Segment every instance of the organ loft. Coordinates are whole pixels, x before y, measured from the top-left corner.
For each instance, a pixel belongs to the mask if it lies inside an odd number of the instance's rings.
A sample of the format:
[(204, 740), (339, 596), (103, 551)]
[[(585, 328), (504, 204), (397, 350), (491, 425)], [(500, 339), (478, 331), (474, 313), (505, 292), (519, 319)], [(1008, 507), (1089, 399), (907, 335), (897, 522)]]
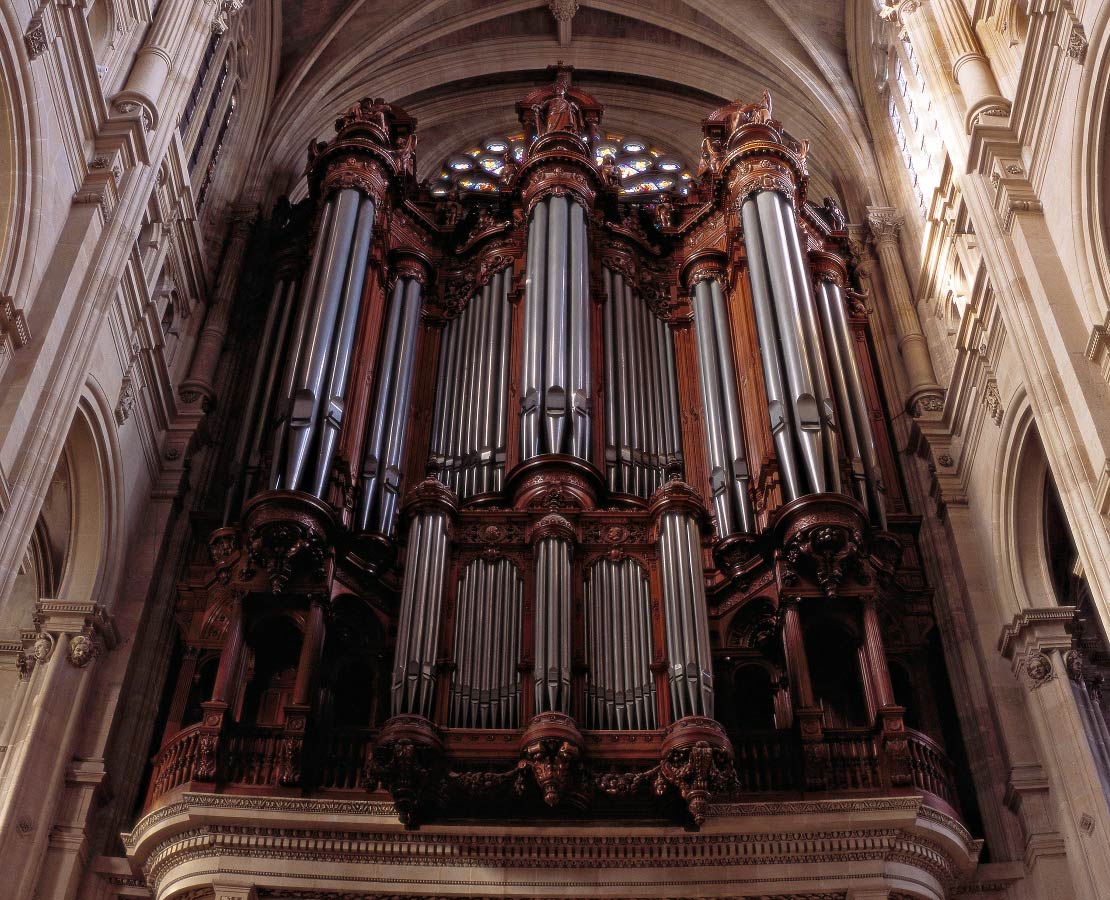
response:
[(226, 505), (178, 588), (179, 666), (171, 677), (144, 803), (145, 824), (197, 797), (316, 798), (342, 818), (357, 800), (375, 827), (408, 842), (433, 832), (464, 856), (458, 823), (481, 834), (506, 821), (521, 831), (647, 823), (646, 835), (687, 835), (632, 854), (616, 836), (599, 852), (657, 866), (662, 856), (702, 860), (723, 833), (760, 827), (751, 810), (778, 808), (832, 832), (859, 820), (905, 844), (898, 880), (926, 884), (905, 896), (935, 897), (976, 862), (978, 814), (951, 702), (918, 542), (919, 517), (909, 508), (888, 424), (897, 415), (879, 375), (866, 293), (859, 291), (842, 213), (834, 200), (808, 197), (807, 142), (775, 117), (770, 96), (705, 111), (703, 155), (697, 168), (606, 130), (602, 104), (559, 66), (516, 104), (520, 131), (453, 156), (425, 183), (413, 176), (418, 123), (397, 106), (369, 98), (339, 112), (333, 139), (309, 146), (307, 198), (280, 206), (248, 260), (260, 297), (233, 378), (238, 429), (226, 459)]

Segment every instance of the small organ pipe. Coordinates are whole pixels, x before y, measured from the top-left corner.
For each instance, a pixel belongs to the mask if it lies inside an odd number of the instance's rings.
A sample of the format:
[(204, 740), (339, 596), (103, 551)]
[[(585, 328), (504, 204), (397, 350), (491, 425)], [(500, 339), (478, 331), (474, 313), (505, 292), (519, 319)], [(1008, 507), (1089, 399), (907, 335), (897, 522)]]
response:
[(451, 363), (457, 332), (454, 326), (454, 320), (450, 320), (444, 327), (437, 366), (437, 372), (435, 396), (435, 411), (430, 444), (429, 467), (436, 471), (441, 481), (446, 481), (446, 461), (444, 446), (448, 412), (447, 393), (449, 386), (448, 378), (452, 368)]
[(331, 473), (333, 455), (338, 439), (343, 417), (351, 363), (366, 276), (366, 270), (375, 217), (374, 201), (363, 197), (359, 210), (352, 247), (346, 269), (340, 311), (338, 315), (338, 330), (333, 345), (330, 376), (320, 433), (315, 476), (312, 492), (317, 497), (324, 496)]
[(769, 423), (778, 458), (779, 468), (787, 500), (795, 499), (804, 493), (793, 438), (792, 408), (787, 399), (785, 378), (780, 358), (778, 330), (772, 308), (773, 304), (763, 240), (760, 230), (759, 212), (754, 197), (744, 202), (742, 212), (745, 244), (749, 261), (749, 275), (766, 392), (768, 401)]
[(749, 533), (754, 530), (754, 517), (748, 489), (750, 478), (743, 441), (743, 435), (731, 342), (731, 332), (726, 304), (719, 281), (713, 279), (710, 284), (715, 323), (714, 331), (717, 345), (718, 367), (721, 379), (722, 407), (725, 417), (726, 436), (729, 449), (729, 464), (730, 486), (737, 502), (740, 530)]
[(631, 361), (629, 356), (627, 334), (628, 317), (623, 275), (613, 272), (613, 286), (615, 338), (617, 348), (617, 364), (620, 380), (618, 411), (619, 427), (616, 445), (621, 475), (621, 490), (630, 493), (634, 491), (633, 463), (631, 454), (635, 439), (633, 429), (632, 395), (630, 385)]
[(666, 372), (665, 376), (667, 409), (666, 416), (668, 438), (667, 443), (668, 464), (680, 462), (682, 457), (680, 414), (677, 386), (677, 370), (673, 334), (667, 324), (659, 321), (661, 351), (660, 358), (665, 362)]
[(441, 510), (417, 513), (410, 533), (402, 591), (393, 675), (391, 682), (391, 705), (393, 715), (411, 714), (429, 717), (434, 683), (435, 648), (439, 632), (443, 585), (446, 564), (447, 516)]
[(694, 290), (694, 317), (707, 444), (710, 472), (710, 487), (719, 537), (723, 538), (735, 532), (736, 527), (730, 494), (730, 480), (725, 437), (723, 427), (725, 419), (721, 407), (719, 362), (713, 336), (714, 320), (709, 279), (703, 279), (696, 284)]
[(410, 401), (419, 328), (422, 285), (418, 280), (412, 279), (407, 281), (404, 297), (405, 304), (403, 326), (400, 336), (397, 355), (397, 380), (390, 409), (388, 439), (386, 444), (385, 463), (386, 467), (382, 480), (381, 503), (377, 526), (379, 533), (387, 535), (392, 534), (396, 509), (400, 496), (402, 476), (401, 465), (404, 450), (410, 407)]
[(313, 299), (312, 313), (306, 329), (294, 388), (284, 480), (288, 489), (300, 489), (321, 407), (323, 386), (332, 349), (332, 343), (361, 195), (352, 188), (339, 192), (331, 238), (328, 242), (320, 282), (320, 289)]
[(363, 491), (360, 503), (359, 520), (360, 530), (367, 530), (383, 471), (383, 457), (386, 431), (388, 426), (389, 400), (397, 365), (397, 354), (403, 309), (404, 293), (404, 279), (397, 279), (392, 291), (381, 351), (381, 361), (370, 429), (370, 436), (365, 448), (362, 469)]
[(667, 652), (670, 665), (669, 678), (672, 702), (676, 719), (691, 715), (712, 716), (712, 666), (709, 651), (708, 623), (700, 554), (700, 542), (696, 522), (686, 513), (668, 511), (663, 513), (660, 534), (660, 561), (663, 587)]

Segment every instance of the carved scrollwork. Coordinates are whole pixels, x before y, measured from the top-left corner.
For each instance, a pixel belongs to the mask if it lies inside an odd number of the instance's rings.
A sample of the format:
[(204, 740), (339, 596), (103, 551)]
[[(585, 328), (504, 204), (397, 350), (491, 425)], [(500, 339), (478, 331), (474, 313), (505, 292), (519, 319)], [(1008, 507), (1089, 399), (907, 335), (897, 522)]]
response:
[(272, 593), (281, 593), (296, 574), (303, 572), (314, 578), (323, 578), (328, 550), (324, 536), (316, 528), (302, 523), (277, 521), (258, 526), (250, 532), (248, 539), (247, 563), (243, 571), (243, 577), (249, 580), (259, 568), (267, 573)]
[(379, 784), (391, 795), (401, 821), (407, 827), (413, 827), (417, 823), (420, 812), (431, 804), (441, 799), (443, 787), (442, 767), (443, 745), (434, 726), (424, 718), (417, 716), (396, 716), (386, 723), (374, 748), (365, 773), (365, 781), (371, 790)]
[(695, 825), (699, 826), (704, 823), (708, 805), (713, 796), (729, 793), (736, 783), (732, 749), (719, 724), (710, 718), (688, 717), (678, 721), (669, 728), (654, 781), (655, 792), (661, 796), (671, 789), (676, 790), (684, 801)]
[(588, 800), (588, 784), (582, 762), (582, 739), (571, 719), (559, 714), (548, 713), (536, 718), (525, 735), (522, 745), (515, 790), (519, 796), (525, 791), (529, 779), (535, 782), (541, 793), (545, 804), (552, 807), (565, 803), (584, 808)]
[(845, 576), (858, 566), (863, 540), (861, 531), (836, 524), (820, 524), (801, 533), (788, 543), (784, 550), (784, 558), (791, 569), (799, 573), (803, 571), (814, 574), (826, 596), (835, 597)]

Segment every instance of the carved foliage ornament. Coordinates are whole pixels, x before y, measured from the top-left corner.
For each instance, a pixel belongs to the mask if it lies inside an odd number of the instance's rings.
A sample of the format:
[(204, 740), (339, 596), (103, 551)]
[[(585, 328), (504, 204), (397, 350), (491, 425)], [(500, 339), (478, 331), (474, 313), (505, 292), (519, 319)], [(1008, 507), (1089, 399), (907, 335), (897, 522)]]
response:
[(835, 597), (845, 576), (859, 569), (860, 565), (863, 536), (859, 530), (840, 523), (822, 523), (802, 531), (789, 541), (784, 550), (784, 555), (788, 568), (797, 574), (812, 573), (827, 597)]
[(260, 568), (267, 573), (271, 589), (275, 593), (282, 593), (293, 577), (302, 573), (314, 578), (323, 578), (328, 550), (323, 534), (311, 524), (295, 521), (274, 521), (261, 524), (252, 529), (248, 538), (247, 561), (242, 574), (245, 579), (250, 580)]

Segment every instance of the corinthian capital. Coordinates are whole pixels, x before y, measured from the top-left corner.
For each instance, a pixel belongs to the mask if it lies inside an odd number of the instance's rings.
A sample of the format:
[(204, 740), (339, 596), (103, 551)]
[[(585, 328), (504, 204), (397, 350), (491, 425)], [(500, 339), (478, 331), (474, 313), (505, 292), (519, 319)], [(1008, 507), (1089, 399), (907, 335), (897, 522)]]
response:
[(925, 0), (885, 0), (884, 4), (879, 10), (879, 16), (885, 21), (891, 21), (896, 23), (903, 22), (906, 17), (916, 12)]
[(868, 222), (877, 243), (882, 244), (887, 243), (896, 244), (899, 239), (899, 234), (904, 222), (904, 217), (898, 213), (894, 207), (868, 207)]

